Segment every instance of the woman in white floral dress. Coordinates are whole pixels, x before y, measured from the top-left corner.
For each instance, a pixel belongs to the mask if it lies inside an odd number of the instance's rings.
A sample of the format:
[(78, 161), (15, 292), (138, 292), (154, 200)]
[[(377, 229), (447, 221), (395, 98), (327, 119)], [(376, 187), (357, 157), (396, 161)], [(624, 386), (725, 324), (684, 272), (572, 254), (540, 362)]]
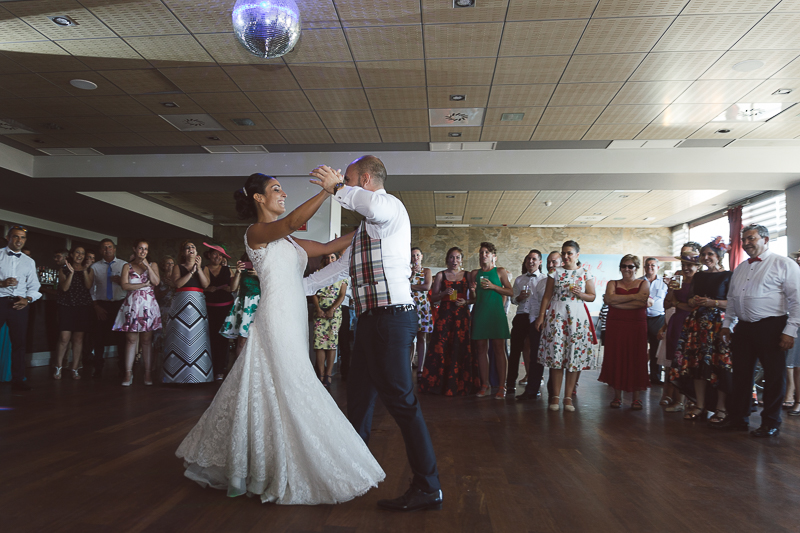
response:
[(538, 355), (539, 363), (550, 369), (550, 373), (553, 389), (549, 409), (558, 411), (564, 371), (566, 370), (566, 389), (564, 395), (564, 410), (575, 411), (572, 395), (581, 370), (591, 369), (595, 365), (596, 355), (594, 346), (596, 340), (591, 318), (585, 303), (594, 301), (596, 296), (594, 279), (590, 277), (585, 269), (579, 266), (580, 247), (576, 241), (565, 241), (562, 247), (562, 266), (549, 273), (545, 292), (535, 327), (542, 332)]

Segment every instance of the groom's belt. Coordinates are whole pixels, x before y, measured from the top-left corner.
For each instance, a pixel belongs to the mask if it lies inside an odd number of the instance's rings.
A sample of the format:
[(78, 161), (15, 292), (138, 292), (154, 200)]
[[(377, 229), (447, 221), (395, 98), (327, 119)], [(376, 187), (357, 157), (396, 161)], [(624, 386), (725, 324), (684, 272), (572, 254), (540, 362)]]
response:
[(404, 312), (411, 311), (415, 310), (415, 304), (397, 304), (399, 305), (394, 305), (379, 307), (367, 310), (362, 314), (367, 315), (374, 315), (399, 314), (400, 312)]

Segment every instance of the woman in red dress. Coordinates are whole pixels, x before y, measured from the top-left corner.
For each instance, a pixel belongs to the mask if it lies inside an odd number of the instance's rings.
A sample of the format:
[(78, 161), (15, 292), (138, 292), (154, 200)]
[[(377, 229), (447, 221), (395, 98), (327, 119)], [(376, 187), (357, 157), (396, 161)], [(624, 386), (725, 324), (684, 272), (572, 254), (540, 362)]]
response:
[(640, 266), (639, 257), (628, 254), (622, 258), (620, 264), (621, 280), (609, 281), (603, 301), (610, 306), (606, 323), (604, 357), (599, 380), (613, 387), (615, 396), (610, 405), (614, 409), (622, 406), (622, 391), (633, 392), (632, 410), (641, 410), (643, 406), (639, 398), (640, 392), (649, 388), (647, 344), (647, 330), (646, 311), (649, 295), (649, 282), (645, 279), (636, 279), (636, 273)]

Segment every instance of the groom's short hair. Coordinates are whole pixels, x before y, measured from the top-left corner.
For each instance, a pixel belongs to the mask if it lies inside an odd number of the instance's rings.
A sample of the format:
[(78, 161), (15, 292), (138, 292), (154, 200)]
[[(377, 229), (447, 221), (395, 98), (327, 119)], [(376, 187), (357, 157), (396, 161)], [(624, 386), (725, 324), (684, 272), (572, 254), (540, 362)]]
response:
[(382, 185), (385, 184), (387, 173), (384, 165), (380, 159), (372, 155), (365, 155), (355, 160), (353, 163), (359, 175), (366, 173), (369, 173), (371, 177)]

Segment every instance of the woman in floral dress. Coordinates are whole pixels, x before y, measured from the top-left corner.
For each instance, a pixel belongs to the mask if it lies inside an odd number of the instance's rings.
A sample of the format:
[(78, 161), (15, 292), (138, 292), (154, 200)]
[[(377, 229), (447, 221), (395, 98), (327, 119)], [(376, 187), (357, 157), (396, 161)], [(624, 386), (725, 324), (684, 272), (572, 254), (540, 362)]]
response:
[(238, 293), (236, 300), (220, 331), (221, 335), (229, 339), (236, 339), (236, 349), (235, 356), (238, 358), (248, 337), (251, 324), (260, 299), (260, 285), (259, 280), (247, 255), (243, 255), (237, 263), (237, 270), (241, 272), (240, 276), (234, 278), (231, 283), (231, 290)]
[[(330, 387), (334, 364), (338, 346), (338, 334), (342, 321), (342, 313), (341, 306), (344, 300), (347, 287), (347, 281), (341, 280), (320, 290), (311, 298), (315, 308), (314, 333), (314, 347), (316, 354), (316, 364), (318, 373), (323, 384), (326, 388)], [(334, 253), (323, 257), (320, 268), (324, 267), (337, 260), (338, 256)]]
[(132, 369), (137, 343), (141, 344), (145, 372), (144, 385), (152, 385), (152, 339), (154, 330), (162, 329), (161, 314), (153, 287), (161, 283), (157, 265), (149, 262), (147, 258), (149, 247), (147, 241), (141, 240), (135, 243), (133, 261), (123, 266), (120, 285), (128, 293), (120, 309), (112, 330), (126, 332), (125, 365), (125, 376), (122, 386), (130, 386), (133, 380)]
[(553, 387), (553, 393), (550, 399), (549, 409), (554, 411), (558, 410), (564, 371), (566, 370), (566, 388), (563, 402), (565, 411), (575, 411), (572, 395), (581, 370), (592, 369), (596, 361), (596, 352), (594, 346), (596, 342), (592, 321), (585, 303), (595, 301), (595, 281), (579, 263), (580, 247), (575, 241), (569, 240), (562, 245), (562, 266), (549, 273), (546, 287), (539, 314), (534, 327), (541, 332), (541, 340), (538, 353), (539, 363), (549, 368)]
[(447, 269), (437, 274), (432, 284), (431, 302), (440, 302), (428, 352), (419, 383), (419, 392), (456, 396), (473, 394), (479, 390), (481, 385), (480, 371), (477, 359), (472, 352), (470, 334), (469, 283), (467, 273), (461, 269), (463, 251), (459, 248), (455, 246), (448, 251), (446, 259)]
[[(411, 264), (412, 272), (410, 280), (412, 297), (415, 305), (418, 317), (418, 326), (416, 348), (419, 373), (421, 375), (424, 364), (424, 360), (426, 352), (426, 342), (427, 334), (433, 332), (433, 324), (431, 312), (431, 304), (428, 298), (428, 292), (431, 288), (432, 280), (431, 270), (421, 266), (423, 258), (423, 254), (419, 248), (415, 247), (411, 249)], [(414, 359), (412, 352), (412, 362)]]

